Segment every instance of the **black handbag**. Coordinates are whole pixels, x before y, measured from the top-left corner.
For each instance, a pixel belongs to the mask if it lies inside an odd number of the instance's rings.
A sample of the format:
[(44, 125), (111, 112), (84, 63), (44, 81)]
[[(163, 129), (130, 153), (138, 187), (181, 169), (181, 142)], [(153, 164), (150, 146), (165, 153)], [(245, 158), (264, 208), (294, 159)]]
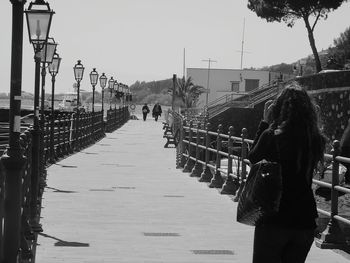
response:
[(278, 212), (282, 193), (282, 182), (281, 167), (280, 163), (263, 160), (252, 165), (248, 176), (238, 202), (237, 213), (237, 221), (241, 223), (254, 226), (262, 223), (269, 218), (273, 216)]

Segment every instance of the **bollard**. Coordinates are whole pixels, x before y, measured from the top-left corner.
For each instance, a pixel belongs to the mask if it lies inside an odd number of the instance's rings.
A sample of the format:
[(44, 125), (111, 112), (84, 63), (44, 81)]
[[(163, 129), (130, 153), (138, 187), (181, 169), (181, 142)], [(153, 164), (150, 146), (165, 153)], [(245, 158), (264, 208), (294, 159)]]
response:
[(229, 129), (228, 148), (228, 160), (227, 177), (225, 182), (222, 187), (221, 194), (229, 194), (233, 195), (236, 193), (237, 187), (234, 181), (232, 176), (230, 175), (232, 172), (232, 162), (233, 144), (232, 137), (234, 129), (233, 126), (230, 126)]
[(246, 164), (244, 160), (247, 156), (247, 149), (248, 151), (247, 143), (245, 140), (247, 137), (247, 129), (243, 127), (241, 137), (242, 137), (242, 141), (241, 160), (241, 165), (242, 169), (241, 170), (241, 174), (239, 174), (239, 169), (237, 172), (237, 177), (239, 177), (239, 181), (240, 183), (239, 188), (234, 199), (234, 202), (238, 202), (240, 196), (242, 191), (245, 184), (246, 176)]
[(209, 167), (208, 166), (209, 162), (210, 152), (208, 149), (210, 144), (210, 136), (209, 131), (210, 123), (208, 122), (206, 126), (205, 143), (205, 148), (206, 146), (205, 153), (205, 163), (203, 166), (203, 172), (202, 170), (201, 176), (198, 181), (201, 182), (210, 182), (212, 178), (213, 177)]
[(186, 163), (184, 167), (183, 172), (191, 172), (192, 168), (193, 170), (194, 163), (192, 159), (190, 158), (191, 156), (192, 144), (191, 146), (192, 138), (193, 130), (192, 132), (193, 126), (193, 122), (191, 119), (189, 128), (188, 149), (188, 155)]
[(316, 240), (316, 246), (323, 249), (341, 249), (347, 247), (346, 239), (339, 225), (339, 223), (334, 217), (338, 215), (338, 191), (334, 188), (339, 185), (339, 163), (336, 159), (340, 152), (340, 142), (336, 140), (333, 143), (333, 148), (332, 152), (333, 156), (332, 181), (331, 196), (331, 216), (326, 228), (321, 234), (320, 238)]
[(199, 123), (197, 124), (196, 137), (196, 154), (195, 158), (196, 158), (193, 169), (192, 170), (190, 176), (193, 177), (200, 177), (202, 170), (202, 164), (200, 164), (198, 160), (199, 160), (200, 150), (199, 146), (200, 138), (201, 136), (199, 131), (201, 127), (201, 124)]
[(217, 136), (217, 141), (216, 154), (216, 158), (215, 173), (209, 185), (210, 188), (221, 188), (224, 182), (223, 183), (223, 179), (219, 170), (220, 166), (221, 157), (220, 153), (221, 149), (221, 143), (222, 139), (220, 135), (221, 135), (222, 131), (222, 125), (220, 124), (218, 125)]

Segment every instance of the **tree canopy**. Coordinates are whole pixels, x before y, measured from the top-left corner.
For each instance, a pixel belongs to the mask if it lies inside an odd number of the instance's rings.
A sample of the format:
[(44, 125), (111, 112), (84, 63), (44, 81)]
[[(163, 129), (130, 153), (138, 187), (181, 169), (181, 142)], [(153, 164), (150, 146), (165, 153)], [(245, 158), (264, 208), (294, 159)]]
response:
[(338, 64), (344, 68), (350, 69), (350, 27), (348, 27), (338, 38), (334, 39), (334, 47), (330, 49), (329, 54), (336, 62)]
[(200, 95), (204, 92), (204, 88), (202, 86), (194, 85), (193, 81), (191, 77), (190, 77), (186, 79), (184, 78), (178, 79), (177, 88), (177, 94), (182, 100), (186, 108), (191, 108), (195, 107), (198, 101)]
[[(288, 27), (293, 27), (295, 20), (299, 19), (303, 20), (307, 29), (309, 41), (315, 60), (316, 73), (322, 70), (320, 61), (317, 50), (313, 33), (318, 20), (327, 18), (328, 13), (338, 8), (341, 4), (347, 0), (272, 0), (248, 0), (248, 8), (256, 13), (260, 17), (265, 19), (269, 22), (286, 22)], [(313, 16), (314, 21), (310, 21)]]

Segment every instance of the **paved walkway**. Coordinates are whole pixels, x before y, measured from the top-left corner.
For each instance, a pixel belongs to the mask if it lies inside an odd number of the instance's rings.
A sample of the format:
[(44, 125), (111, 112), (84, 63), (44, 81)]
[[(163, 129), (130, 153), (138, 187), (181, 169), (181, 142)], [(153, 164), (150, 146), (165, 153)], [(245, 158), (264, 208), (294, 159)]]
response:
[[(149, 119), (145, 122), (138, 120), (131, 120), (120, 129), (110, 134), (96, 144), (51, 166), (48, 170), (48, 186), (44, 194), (41, 222), (45, 231), (39, 237), (36, 258), (36, 263), (54, 263), (58, 262), (75, 263), (122, 263), (126, 262), (133, 263), (146, 262), (151, 263), (188, 263), (251, 262), (253, 234), (253, 228), (235, 222), (235, 213), (237, 204), (232, 201), (230, 196), (220, 195), (216, 189), (209, 189), (205, 183), (199, 183), (196, 178), (192, 178), (180, 170), (175, 169), (175, 149), (163, 149), (165, 141), (162, 137), (162, 124)], [(349, 262), (346, 258), (332, 251), (318, 249), (314, 245), (306, 262), (313, 263), (330, 262), (334, 263)]]

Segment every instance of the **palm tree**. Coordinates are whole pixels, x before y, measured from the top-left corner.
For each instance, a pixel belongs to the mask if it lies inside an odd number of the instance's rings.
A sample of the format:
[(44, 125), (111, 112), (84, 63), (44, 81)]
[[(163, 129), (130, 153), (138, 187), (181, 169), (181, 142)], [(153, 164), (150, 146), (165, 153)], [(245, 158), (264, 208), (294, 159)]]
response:
[(198, 85), (194, 85), (194, 84), (191, 77), (188, 77), (186, 80), (184, 76), (182, 79), (178, 79), (177, 84), (177, 95), (180, 97), (186, 108), (186, 109), (195, 107), (199, 97), (204, 91), (203, 87)]

